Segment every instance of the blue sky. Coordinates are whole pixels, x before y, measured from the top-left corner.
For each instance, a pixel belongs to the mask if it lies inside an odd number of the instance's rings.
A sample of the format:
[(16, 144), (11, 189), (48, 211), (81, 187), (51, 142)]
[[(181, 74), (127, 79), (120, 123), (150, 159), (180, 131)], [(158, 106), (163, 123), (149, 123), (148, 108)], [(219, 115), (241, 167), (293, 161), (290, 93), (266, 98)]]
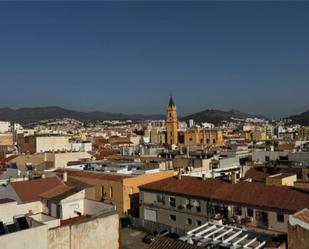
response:
[(26, 107), (55, 105), (82, 111), (98, 110), (113, 112), (136, 113), (164, 113), (170, 95), (172, 92), (179, 111), (183, 115), (206, 109), (236, 109), (245, 112), (276, 117), (300, 112), (309, 109), (309, 2), (149, 2), (70, 2), (0, 2), (0, 87), (1, 94), (0, 107)]

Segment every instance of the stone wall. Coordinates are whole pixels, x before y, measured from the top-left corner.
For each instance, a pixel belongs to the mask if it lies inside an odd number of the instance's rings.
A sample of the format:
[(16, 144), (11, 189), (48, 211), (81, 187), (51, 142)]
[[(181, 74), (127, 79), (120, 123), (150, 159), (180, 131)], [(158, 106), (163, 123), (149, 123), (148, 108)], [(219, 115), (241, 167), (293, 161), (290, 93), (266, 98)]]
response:
[(52, 229), (48, 231), (48, 249), (119, 249), (119, 216), (113, 212), (111, 213), (105, 214), (72, 224)]
[(288, 227), (288, 248), (291, 249), (308, 249), (309, 247), (309, 230), (307, 229), (305, 229), (298, 225), (293, 226), (289, 224)]

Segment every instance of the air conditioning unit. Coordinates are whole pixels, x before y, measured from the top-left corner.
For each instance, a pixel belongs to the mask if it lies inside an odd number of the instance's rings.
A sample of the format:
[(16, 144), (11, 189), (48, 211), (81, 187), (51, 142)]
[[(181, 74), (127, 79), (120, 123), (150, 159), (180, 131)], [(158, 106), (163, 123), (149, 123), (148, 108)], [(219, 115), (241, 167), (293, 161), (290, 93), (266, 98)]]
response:
[(237, 222), (240, 223), (242, 219), (242, 216), (237, 215), (236, 218)]
[(178, 209), (185, 209), (186, 208), (186, 204), (180, 204), (179, 206), (178, 204)]

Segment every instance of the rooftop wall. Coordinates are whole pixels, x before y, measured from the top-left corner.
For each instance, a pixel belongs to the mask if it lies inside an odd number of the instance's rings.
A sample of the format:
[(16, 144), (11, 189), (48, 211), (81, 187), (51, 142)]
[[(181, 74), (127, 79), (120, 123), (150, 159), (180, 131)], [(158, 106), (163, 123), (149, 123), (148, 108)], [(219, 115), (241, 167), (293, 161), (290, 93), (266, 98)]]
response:
[(69, 225), (56, 228), (52, 229), (48, 231), (48, 249), (95, 249), (93, 248), (102, 249), (119, 249), (119, 215), (112, 213), (108, 214), (97, 217)]

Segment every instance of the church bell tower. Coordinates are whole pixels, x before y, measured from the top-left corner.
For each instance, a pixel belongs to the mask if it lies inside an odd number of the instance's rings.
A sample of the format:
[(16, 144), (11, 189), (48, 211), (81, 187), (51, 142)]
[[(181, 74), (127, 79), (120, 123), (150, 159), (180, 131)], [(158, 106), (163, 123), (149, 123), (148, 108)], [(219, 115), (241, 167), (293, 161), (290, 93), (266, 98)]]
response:
[(168, 104), (166, 116), (166, 123), (167, 139), (166, 143), (169, 145), (175, 144), (176, 146), (178, 143), (178, 124), (177, 115), (176, 106), (173, 100), (173, 98), (174, 97), (170, 96), (169, 104)]

